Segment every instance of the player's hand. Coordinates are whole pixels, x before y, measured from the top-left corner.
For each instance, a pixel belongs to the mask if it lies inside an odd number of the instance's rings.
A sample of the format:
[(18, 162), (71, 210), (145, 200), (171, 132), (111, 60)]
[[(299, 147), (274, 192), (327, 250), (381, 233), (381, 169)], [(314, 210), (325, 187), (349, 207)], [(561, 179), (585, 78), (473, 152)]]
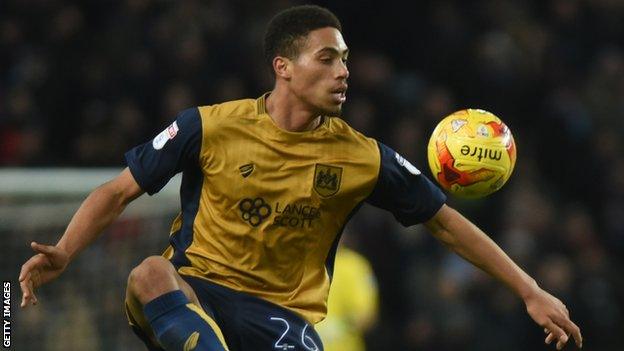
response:
[(574, 324), (570, 319), (569, 312), (566, 307), (560, 300), (538, 287), (535, 292), (525, 300), (527, 311), (533, 320), (542, 327), (547, 335), (544, 343), (549, 344), (556, 340), (556, 349), (561, 350), (567, 344), (571, 335), (575, 341), (576, 345), (580, 348), (582, 347), (582, 336), (579, 327)]
[(34, 293), (34, 289), (58, 277), (65, 269), (69, 261), (69, 256), (65, 251), (57, 247), (39, 244), (35, 242), (31, 242), (31, 248), (38, 253), (29, 259), (22, 267), (19, 277), (20, 287), (22, 291), (22, 296), (21, 307), (25, 307), (31, 304), (33, 305), (37, 304), (37, 299)]

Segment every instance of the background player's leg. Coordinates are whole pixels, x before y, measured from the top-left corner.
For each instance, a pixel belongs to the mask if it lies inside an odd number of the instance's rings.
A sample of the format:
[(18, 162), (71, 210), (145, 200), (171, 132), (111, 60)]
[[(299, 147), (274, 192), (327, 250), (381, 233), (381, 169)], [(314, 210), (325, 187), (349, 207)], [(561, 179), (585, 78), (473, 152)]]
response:
[[(228, 350), (218, 325), (200, 308), (197, 297), (191, 287), (183, 280), (169, 261), (159, 256), (151, 256), (146, 259), (138, 266), (133, 269), (128, 279), (127, 302), (130, 316), (145, 332), (150, 330), (145, 328), (145, 324), (149, 324), (153, 333), (148, 337), (155, 338), (166, 351), (179, 350), (200, 350), (217, 351)], [(137, 304), (142, 306), (142, 312), (137, 316)]]

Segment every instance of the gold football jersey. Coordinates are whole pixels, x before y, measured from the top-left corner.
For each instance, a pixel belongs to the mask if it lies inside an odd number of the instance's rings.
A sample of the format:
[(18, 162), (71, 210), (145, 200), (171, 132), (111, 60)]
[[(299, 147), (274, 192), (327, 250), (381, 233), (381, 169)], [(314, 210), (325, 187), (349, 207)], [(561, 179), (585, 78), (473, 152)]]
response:
[(322, 124), (310, 132), (288, 132), (277, 127), (265, 109), (265, 95), (257, 99), (247, 99), (189, 109), (182, 112), (172, 124), (150, 142), (140, 145), (126, 153), (126, 162), (141, 188), (151, 194), (159, 191), (174, 174), (184, 172), (181, 187), (181, 212), (173, 223), (170, 235), (170, 245), (164, 252), (181, 274), (203, 278), (218, 284), (259, 297), (294, 311), (314, 324), (324, 318), (335, 253), (342, 229), (352, 214), (366, 199), (374, 205), (390, 210), (405, 225), (421, 222), (431, 217), (441, 206), (445, 199), (443, 194), (412, 165), (386, 146), (360, 134), (337, 117), (323, 117)]

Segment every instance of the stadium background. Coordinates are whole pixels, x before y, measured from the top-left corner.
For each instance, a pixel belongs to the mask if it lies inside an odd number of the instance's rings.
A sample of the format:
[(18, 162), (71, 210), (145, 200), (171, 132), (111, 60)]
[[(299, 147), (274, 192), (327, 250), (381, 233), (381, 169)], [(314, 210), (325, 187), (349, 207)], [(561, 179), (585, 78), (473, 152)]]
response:
[[(624, 330), (624, 283), (622, 276), (624, 249), (624, 167), (623, 147), (624, 85), (624, 2), (616, 0), (482, 1), (418, 1), (408, 6), (399, 2), (313, 2), (331, 8), (342, 21), (350, 52), (350, 87), (343, 117), (359, 130), (395, 148), (423, 170), (427, 169), (425, 147), (428, 135), (439, 118), (464, 107), (484, 108), (497, 114), (512, 128), (518, 147), (518, 163), (514, 175), (502, 191), (482, 201), (449, 201), (484, 229), (547, 289), (565, 301), (584, 334), (587, 350), (616, 350)], [(143, 0), (75, 2), (56, 0), (1, 0), (0, 5), (0, 167), (14, 167), (123, 167), (122, 152), (156, 135), (182, 108), (259, 95), (271, 88), (271, 79), (262, 61), (261, 38), (270, 15), (298, 1), (183, 1)], [(388, 214), (365, 206), (348, 227), (358, 237), (358, 249), (369, 257), (379, 282), (381, 302), (378, 323), (366, 336), (369, 350), (544, 350), (542, 333), (526, 316), (523, 304), (498, 284), (449, 253), (419, 227), (403, 229)], [(122, 302), (127, 274), (145, 255), (159, 253), (166, 243), (170, 215), (143, 215), (122, 219), (78, 259), (58, 281), (40, 290), (40, 306), (20, 312), (17, 276), (21, 263), (30, 256), (28, 241), (53, 242), (64, 230), (61, 224), (1, 225), (1, 279), (13, 281), (13, 344), (15, 350), (142, 350), (123, 319)], [(21, 201), (63, 201), (63, 196), (31, 196)], [(4, 209), (16, 200), (5, 194), (0, 199)], [(25, 213), (24, 224), (39, 221)]]

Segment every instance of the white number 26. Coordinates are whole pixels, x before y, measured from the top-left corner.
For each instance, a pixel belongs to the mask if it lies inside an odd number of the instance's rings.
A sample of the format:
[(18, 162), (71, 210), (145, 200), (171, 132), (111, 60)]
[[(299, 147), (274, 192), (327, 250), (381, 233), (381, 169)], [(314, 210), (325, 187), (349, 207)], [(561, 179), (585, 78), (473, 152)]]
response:
[[(287, 342), (283, 342), (284, 337), (287, 335), (290, 330), (290, 325), (288, 321), (282, 318), (276, 317), (270, 317), (270, 320), (280, 323), (284, 326), (284, 330), (280, 337), (276, 341), (274, 345), (274, 349), (284, 351), (295, 350), (295, 345), (288, 344)], [(312, 338), (306, 334), (307, 329), (310, 325), (306, 324), (302, 331), (301, 336), (301, 343), (307, 350), (312, 351), (319, 351), (318, 347)]]

